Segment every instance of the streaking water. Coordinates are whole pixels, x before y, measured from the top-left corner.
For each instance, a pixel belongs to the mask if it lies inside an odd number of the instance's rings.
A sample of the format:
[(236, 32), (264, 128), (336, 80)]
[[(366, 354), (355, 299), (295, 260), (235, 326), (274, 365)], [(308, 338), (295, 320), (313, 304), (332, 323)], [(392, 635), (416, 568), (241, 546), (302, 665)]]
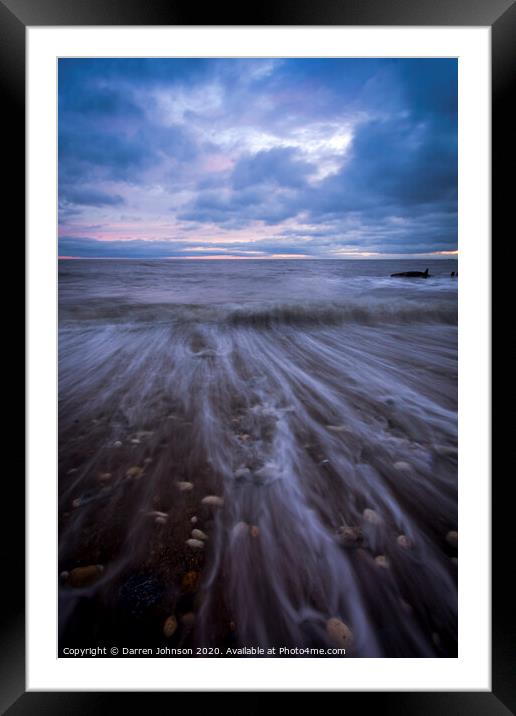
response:
[[(101, 579), (86, 589), (63, 588), (60, 615), (65, 638), (96, 629), (95, 638), (108, 639), (136, 626), (118, 619), (131, 575), (147, 575), (156, 594), (152, 606), (157, 620), (168, 613), (195, 612), (193, 632), (178, 632), (179, 644), (220, 645), (332, 646), (326, 622), (336, 616), (353, 630), (353, 645), (347, 656), (453, 656), (456, 652), (456, 551), (444, 539), (457, 525), (457, 303), (456, 261), (61, 261), (59, 268), (59, 354), (60, 568), (100, 561), (106, 566)], [(209, 538), (200, 555), (186, 546), (193, 514)], [(192, 604), (182, 594), (181, 577), (192, 568), (201, 572), (201, 584)], [(431, 279), (390, 279), (392, 272), (428, 267)], [(215, 509), (200, 504), (205, 495), (224, 496), (224, 507)], [(145, 514), (157, 510), (169, 516), (159, 528)], [(144, 467), (138, 481), (125, 477), (130, 466)], [(177, 481), (193, 482), (193, 491), (183, 494), (177, 490)], [(98, 482), (98, 474), (111, 473), (108, 487)], [(93, 619), (84, 608), (85, 600), (95, 605)]]

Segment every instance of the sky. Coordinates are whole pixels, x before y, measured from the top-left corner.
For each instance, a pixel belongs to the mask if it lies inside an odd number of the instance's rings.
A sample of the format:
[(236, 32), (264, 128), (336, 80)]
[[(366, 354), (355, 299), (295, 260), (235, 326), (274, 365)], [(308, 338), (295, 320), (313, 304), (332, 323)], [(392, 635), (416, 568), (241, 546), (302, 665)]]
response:
[(457, 62), (453, 59), (86, 59), (59, 59), (59, 254), (63, 257), (146, 258), (396, 258), (451, 256), (457, 252)]

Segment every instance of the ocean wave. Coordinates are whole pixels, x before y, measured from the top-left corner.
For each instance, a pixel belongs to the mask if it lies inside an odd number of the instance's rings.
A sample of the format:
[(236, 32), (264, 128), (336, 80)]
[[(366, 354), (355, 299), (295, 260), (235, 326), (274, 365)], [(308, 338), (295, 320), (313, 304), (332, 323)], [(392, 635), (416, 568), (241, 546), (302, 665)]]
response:
[(213, 305), (162, 303), (137, 303), (120, 300), (91, 299), (79, 304), (60, 306), (60, 317), (62, 321), (75, 320), (123, 323), (139, 322), (158, 324), (180, 324), (184, 323), (215, 324), (225, 327), (244, 327), (264, 329), (280, 326), (312, 327), (353, 323), (365, 325), (439, 323), (453, 325), (457, 324), (457, 307), (455, 302), (435, 300), (431, 302), (411, 300), (369, 301), (282, 303), (257, 303), (245, 305)]

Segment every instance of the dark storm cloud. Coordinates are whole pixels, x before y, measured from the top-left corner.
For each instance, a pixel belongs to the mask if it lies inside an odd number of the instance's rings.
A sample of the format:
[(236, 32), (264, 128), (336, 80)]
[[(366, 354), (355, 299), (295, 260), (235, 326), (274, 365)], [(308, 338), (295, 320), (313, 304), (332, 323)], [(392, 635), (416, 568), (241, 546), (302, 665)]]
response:
[[(332, 256), (349, 246), (365, 252), (406, 253), (454, 250), (457, 242), (457, 62), (450, 59), (134, 60), (61, 60), (59, 64), (59, 140), (61, 233), (84, 236), (84, 227), (103, 223), (103, 242), (77, 245), (77, 251), (104, 251), (108, 243), (117, 252), (183, 250), (184, 245), (174, 241), (197, 234), (196, 244), (215, 242), (223, 251), (252, 249), (268, 252)], [(122, 203), (133, 218), (122, 227), (115, 211)], [(163, 238), (161, 249), (155, 241), (125, 241), (138, 224), (138, 238)], [(148, 226), (148, 237), (141, 233)]]
[(307, 176), (314, 172), (315, 167), (298, 156), (294, 148), (287, 147), (258, 152), (253, 155), (241, 158), (235, 167), (231, 179), (234, 188), (238, 190), (262, 184), (286, 187), (301, 188), (305, 186)]

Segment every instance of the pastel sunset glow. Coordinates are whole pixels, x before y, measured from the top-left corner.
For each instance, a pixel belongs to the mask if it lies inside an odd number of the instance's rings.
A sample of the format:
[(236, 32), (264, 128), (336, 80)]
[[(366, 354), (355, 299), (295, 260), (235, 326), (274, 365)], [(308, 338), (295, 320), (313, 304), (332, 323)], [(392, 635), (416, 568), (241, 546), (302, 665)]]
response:
[(457, 61), (450, 59), (63, 59), (59, 60), (59, 254), (64, 258), (295, 258), (356, 258), (453, 257), (457, 255)]

